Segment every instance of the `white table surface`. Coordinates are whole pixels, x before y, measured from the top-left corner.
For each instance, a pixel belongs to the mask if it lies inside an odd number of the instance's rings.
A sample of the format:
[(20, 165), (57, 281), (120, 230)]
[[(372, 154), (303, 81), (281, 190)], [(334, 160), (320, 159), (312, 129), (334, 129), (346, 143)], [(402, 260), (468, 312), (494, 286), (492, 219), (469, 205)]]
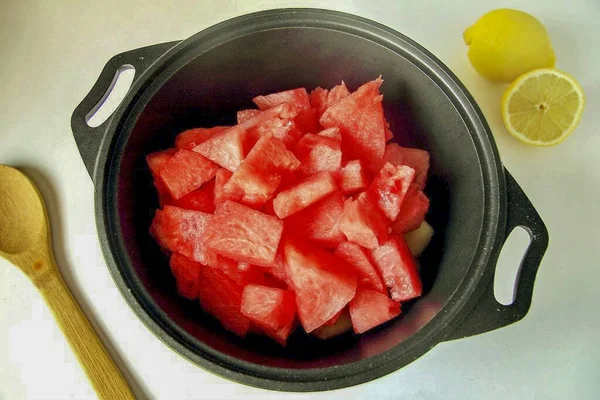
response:
[[(3, 0), (0, 5), (0, 163), (23, 167), (40, 186), (49, 208), (57, 259), (70, 287), (116, 354), (140, 398), (173, 399), (279, 398), (488, 399), (597, 399), (600, 394), (600, 259), (597, 248), (600, 243), (600, 140), (598, 110), (600, 98), (600, 3), (596, 0), (551, 1), (384, 1), (362, 0), (330, 2), (327, 7), (365, 16), (403, 32), (429, 49), (456, 73), (480, 104), (492, 128), (503, 161), (535, 205), (549, 229), (551, 242), (538, 274), (531, 309), (523, 321), (491, 333), (439, 345), (409, 366), (378, 380), (352, 388), (316, 394), (280, 394), (231, 383), (193, 365), (165, 346), (138, 320), (116, 288), (103, 259), (96, 235), (93, 208), (93, 185), (80, 158), (70, 128), (70, 114), (92, 85), (107, 60), (116, 53), (151, 44), (185, 38), (215, 23), (247, 12), (289, 6), (321, 6), (320, 1), (124, 1), (31, 1)], [(557, 56), (557, 67), (574, 75), (584, 88), (588, 103), (581, 124), (571, 138), (555, 148), (534, 148), (519, 143), (506, 133), (498, 111), (503, 85), (491, 84), (480, 78), (468, 64), (461, 32), (486, 11), (504, 6), (526, 10), (541, 19), (549, 30)], [(95, 398), (94, 393), (40, 296), (19, 270), (0, 259), (0, 399)], [(506, 253), (513, 263), (521, 256), (513, 245)], [(509, 278), (497, 282), (501, 286), (511, 285)]]

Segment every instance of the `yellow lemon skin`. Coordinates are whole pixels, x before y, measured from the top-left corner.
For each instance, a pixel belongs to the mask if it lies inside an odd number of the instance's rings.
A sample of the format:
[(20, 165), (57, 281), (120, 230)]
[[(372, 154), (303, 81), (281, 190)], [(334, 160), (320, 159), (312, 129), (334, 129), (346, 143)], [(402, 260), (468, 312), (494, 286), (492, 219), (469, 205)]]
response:
[(534, 69), (555, 67), (555, 56), (549, 36), (544, 26), (534, 17), (522, 11), (510, 9), (498, 9), (489, 12), (481, 17), (470, 27), (463, 32), (464, 43), (469, 46), (468, 57), (472, 65), (479, 74), (491, 81), (508, 83), (513, 81), (518, 76)]

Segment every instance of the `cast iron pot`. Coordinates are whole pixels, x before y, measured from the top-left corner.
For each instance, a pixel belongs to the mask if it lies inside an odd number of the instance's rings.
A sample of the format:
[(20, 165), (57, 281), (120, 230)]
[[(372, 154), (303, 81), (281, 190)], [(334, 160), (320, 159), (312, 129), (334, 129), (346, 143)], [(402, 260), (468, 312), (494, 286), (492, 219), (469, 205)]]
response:
[[(160, 44), (118, 54), (107, 63), (94, 87), (72, 115), (72, 129), (83, 160), (94, 181), (97, 228), (106, 261), (120, 291), (148, 328), (174, 350), (203, 368), (235, 381), (274, 390), (309, 391), (340, 388), (372, 380), (405, 366), (441, 342), (487, 332), (522, 319), (529, 309), (536, 273), (548, 243), (547, 230), (531, 203), (502, 165), (487, 123), (472, 97), (449, 69), (424, 48), (396, 31), (366, 19), (337, 12), (309, 9), (282, 9), (251, 14), (220, 23), (184, 41)], [(171, 146), (177, 133), (191, 127), (234, 124), (236, 110), (252, 107), (251, 99), (256, 95), (298, 87), (330, 87), (344, 80), (351, 89), (382, 74), (386, 113), (401, 145), (420, 147), (431, 151), (431, 176), (426, 190), (431, 199), (431, 209), (427, 218), (437, 233), (421, 260), (425, 294), (407, 307), (399, 319), (359, 336), (349, 334), (324, 343), (297, 332), (284, 349), (266, 339), (254, 336), (241, 339), (223, 329), (211, 316), (204, 314), (197, 303), (177, 297), (167, 260), (147, 232), (158, 203), (145, 162), (146, 154)], [(514, 304), (505, 307), (496, 301), (493, 292), (493, 279), (498, 255), (507, 235), (518, 225), (530, 232), (531, 242), (522, 262)], [(134, 67), (136, 75), (130, 91), (110, 119), (97, 128), (90, 128), (86, 122), (113, 84), (117, 70)]]

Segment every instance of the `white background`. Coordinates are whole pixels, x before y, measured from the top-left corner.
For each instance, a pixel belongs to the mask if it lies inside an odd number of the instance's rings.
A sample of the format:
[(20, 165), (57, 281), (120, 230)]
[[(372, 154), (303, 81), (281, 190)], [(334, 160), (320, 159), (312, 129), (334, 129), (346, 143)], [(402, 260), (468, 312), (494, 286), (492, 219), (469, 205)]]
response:
[[(95, 232), (92, 183), (79, 156), (70, 128), (70, 114), (92, 85), (108, 58), (120, 52), (151, 44), (185, 38), (217, 22), (252, 11), (288, 6), (320, 6), (318, 1), (124, 1), (0, 1), (0, 163), (23, 167), (40, 186), (50, 210), (57, 260), (70, 287), (109, 343), (140, 398), (174, 399), (183, 398), (307, 398), (524, 399), (594, 399), (600, 394), (600, 258), (598, 254), (600, 204), (600, 140), (599, 127), (600, 75), (600, 4), (597, 0), (549, 1), (383, 1), (363, 0), (329, 2), (328, 7), (365, 16), (403, 32), (433, 52), (457, 74), (478, 101), (491, 126), (504, 163), (524, 189), (549, 227), (551, 242), (537, 278), (531, 310), (524, 320), (507, 328), (468, 339), (440, 345), (410, 365), (379, 380), (348, 389), (317, 394), (279, 394), (231, 383), (204, 371), (177, 355), (155, 338), (134, 315), (117, 290), (104, 263)], [(557, 67), (576, 76), (587, 94), (587, 106), (580, 126), (569, 140), (554, 148), (533, 148), (517, 142), (504, 131), (498, 109), (504, 86), (486, 82), (469, 67), (461, 32), (486, 11), (504, 6), (522, 9), (536, 15), (549, 29), (557, 56)], [(41, 298), (20, 271), (0, 259), (0, 399), (96, 398)], [(508, 253), (513, 262), (520, 257), (515, 245)], [(510, 280), (501, 280), (500, 286), (510, 285)]]

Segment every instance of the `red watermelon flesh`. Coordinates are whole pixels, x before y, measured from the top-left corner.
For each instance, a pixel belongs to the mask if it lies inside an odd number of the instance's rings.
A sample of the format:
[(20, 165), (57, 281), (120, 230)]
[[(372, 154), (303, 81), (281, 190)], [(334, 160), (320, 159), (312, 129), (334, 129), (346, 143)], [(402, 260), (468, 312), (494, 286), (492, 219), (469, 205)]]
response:
[(298, 235), (302, 237), (319, 243), (325, 247), (335, 247), (346, 239), (340, 228), (340, 222), (343, 212), (343, 205), (344, 199), (340, 192), (336, 191), (323, 199), (293, 215), (285, 220), (286, 229), (290, 229)]
[(350, 242), (342, 242), (336, 249), (334, 253), (335, 255), (345, 261), (357, 274), (359, 287), (372, 289), (387, 295), (387, 289), (379, 272), (372, 262), (370, 256), (367, 251), (358, 245)]
[(229, 199), (258, 209), (274, 194), (280, 183), (283, 174), (295, 171), (301, 165), (293, 153), (289, 151), (281, 140), (268, 133), (259, 140), (239, 167), (223, 187), (223, 194)]
[(240, 124), (259, 115), (262, 111), (261, 110), (253, 109), (245, 109), (247, 110), (242, 110), (237, 112), (236, 116), (237, 120), (237, 123)]
[(362, 161), (358, 160), (350, 160), (340, 170), (337, 177), (338, 184), (343, 194), (348, 195), (354, 194), (367, 188), (369, 184), (368, 174)]
[(282, 254), (278, 252), (273, 263), (266, 267), (267, 268), (267, 272), (279, 280), (283, 282), (287, 285), (291, 285), (290, 281), (287, 275), (285, 268), (284, 260)]
[(342, 154), (340, 141), (332, 138), (311, 134), (305, 134), (299, 141), (293, 152), (301, 163), (300, 171), (304, 176), (313, 175), (320, 172), (326, 171), (334, 173), (338, 171), (341, 167)]
[(418, 228), (422, 223), (429, 208), (429, 199), (425, 194), (414, 185), (413, 185), (406, 196), (396, 220), (392, 225), (392, 231), (396, 234), (401, 234), (409, 232)]
[(227, 200), (218, 206), (213, 217), (207, 226), (202, 239), (207, 248), (221, 255), (237, 261), (266, 266), (274, 262), (279, 243), (283, 229), (283, 222), (274, 217), (255, 210), (243, 205)]
[(214, 199), (215, 193), (215, 179), (205, 183), (198, 189), (177, 200), (173, 200), (171, 204), (174, 206), (190, 210), (201, 211), (207, 213), (213, 213), (215, 209)]
[(258, 96), (253, 99), (253, 102), (262, 110), (266, 110), (285, 103), (292, 105), (296, 111), (299, 111), (310, 108), (310, 102), (308, 94), (305, 88), (299, 88), (262, 96)]
[(299, 112), (294, 121), (295, 121), (299, 130), (303, 133), (314, 133), (319, 132), (322, 128), (319, 122), (320, 115), (317, 110), (312, 108), (308, 108), (303, 110)]
[(407, 165), (415, 170), (415, 182), (422, 191), (425, 187), (430, 163), (430, 157), (428, 152), (423, 150), (411, 148), (402, 147), (395, 143), (391, 143), (386, 146), (383, 162), (389, 162), (395, 165)]
[(330, 138), (341, 142), (342, 138), (341, 134), (338, 128), (334, 127), (332, 128), (325, 129), (316, 134), (319, 136)]
[(322, 325), (323, 326), (331, 326), (337, 323), (338, 320), (341, 316), (346, 310), (346, 308), (344, 308), (337, 313), (329, 320)]
[(202, 266), (201, 264), (190, 259), (178, 253), (175, 252), (171, 254), (170, 263), (171, 272), (175, 276), (178, 293), (182, 296), (192, 300), (197, 298), (197, 289), (199, 273)]
[(324, 324), (336, 315), (354, 296), (356, 289), (356, 278), (353, 273), (338, 262), (334, 256), (319, 248), (301, 244), (296, 240), (287, 239), (283, 245), (283, 250), (287, 274), (291, 282), (296, 295), (296, 302), (300, 321), (306, 332), (309, 333)]
[(394, 135), (392, 131), (391, 131), (388, 126), (385, 131), (385, 141), (388, 142), (394, 138)]
[(382, 81), (380, 77), (359, 87), (357, 91), (342, 99), (327, 109), (320, 118), (321, 125), (326, 128), (338, 127), (342, 135), (342, 145), (344, 156), (348, 159), (361, 159), (369, 166), (378, 166), (383, 158), (385, 147), (385, 128), (382, 104), (382, 97), (378, 91)]
[(175, 147), (178, 149), (186, 149), (191, 150), (197, 145), (209, 139), (218, 133), (222, 132), (231, 127), (225, 126), (217, 126), (210, 128), (196, 128), (187, 130), (181, 133), (176, 137), (175, 142)]
[(244, 287), (241, 303), (241, 313), (247, 317), (266, 334), (284, 346), (286, 345), (287, 339), (291, 333), (294, 326), (296, 311), (295, 297), (293, 292), (276, 288), (252, 284)]
[(357, 291), (355, 298), (350, 302), (349, 309), (350, 316), (352, 323), (354, 332), (358, 334), (365, 332), (398, 316), (401, 312), (400, 304), (392, 300), (386, 295), (376, 291), (365, 289)]
[(315, 203), (321, 199), (334, 192), (337, 188), (335, 181), (329, 172), (323, 172), (309, 177), (287, 190), (280, 192), (273, 201), (273, 207), (277, 216), (282, 219), (294, 214), (299, 211)]
[(390, 290), (390, 294), (392, 299), (399, 302), (407, 301), (420, 296), (422, 293), (422, 284), (417, 269), (416, 263), (403, 237), (397, 236), (390, 239), (372, 252), (373, 261), (381, 273), (386, 284)]
[(229, 278), (219, 269), (206, 266), (203, 266), (200, 270), (198, 282), (198, 298), (204, 310), (214, 316), (220, 321), (224, 328), (242, 337), (246, 335), (250, 327), (250, 320), (240, 312), (243, 287)]
[(201, 155), (189, 150), (181, 149), (176, 152), (164, 165), (160, 171), (160, 176), (171, 197), (176, 200), (199, 188), (202, 184), (208, 181), (214, 177), (218, 168), (215, 164)]
[(271, 134), (275, 137), (281, 139), (288, 149), (292, 149), (298, 142), (302, 136), (302, 132), (298, 128), (293, 120), (277, 118), (272, 118), (260, 124), (253, 129), (254, 134), (259, 138), (267, 134)]
[(240, 124), (230, 128), (216, 135), (195, 147), (193, 150), (203, 155), (217, 164), (233, 172), (237, 169), (243, 159), (253, 146), (258, 138), (251, 130), (261, 123), (275, 117), (286, 119), (293, 119), (297, 114), (293, 107), (287, 104), (280, 104), (282, 105), (267, 110), (252, 118)]
[(342, 218), (340, 222), (340, 228), (349, 241), (368, 249), (374, 249), (378, 247), (380, 241), (385, 240), (388, 229), (388, 221), (372, 198), (364, 192), (360, 194), (356, 200), (349, 198), (344, 202), (344, 206)]
[(318, 87), (311, 91), (310, 98), (311, 103), (312, 107), (318, 110), (319, 114), (322, 114), (326, 109), (330, 107), (336, 103), (340, 100), (350, 95), (350, 93), (343, 80), (341, 84), (334, 87), (330, 90), (325, 89)]
[(404, 165), (396, 166), (388, 162), (382, 168), (372, 182), (368, 190), (377, 203), (380, 209), (390, 221), (395, 221), (399, 213), (406, 194), (414, 178), (415, 173), (414, 169)]
[(153, 178), (153, 182), (158, 194), (159, 202), (161, 207), (171, 203), (173, 199), (171, 197), (160, 175), (160, 170), (173, 155), (176, 151), (174, 148), (152, 153), (145, 157)]
[(225, 193), (223, 192), (223, 188), (227, 181), (231, 178), (232, 174), (231, 172), (224, 168), (220, 168), (217, 172), (215, 176), (214, 199), (215, 208), (226, 199)]
[(201, 239), (209, 222), (213, 217), (212, 215), (198, 211), (188, 210), (172, 206), (165, 206), (163, 210), (157, 210), (151, 225), (150, 232), (159, 244), (163, 247), (173, 252), (177, 252), (185, 256), (203, 264), (208, 264), (210, 255), (203, 243)]

